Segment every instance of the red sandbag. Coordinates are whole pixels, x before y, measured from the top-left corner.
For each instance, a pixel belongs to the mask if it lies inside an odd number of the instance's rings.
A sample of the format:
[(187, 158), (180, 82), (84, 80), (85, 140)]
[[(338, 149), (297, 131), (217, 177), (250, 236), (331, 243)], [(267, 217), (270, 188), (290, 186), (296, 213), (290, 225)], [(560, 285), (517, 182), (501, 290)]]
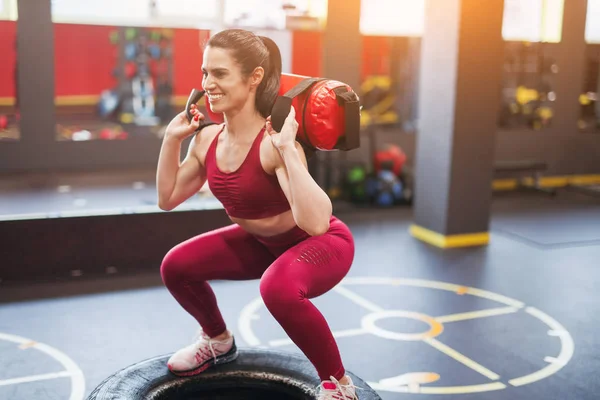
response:
[[(292, 104), (296, 111), (296, 120), (299, 125), (297, 135), (297, 140), (307, 146), (317, 150), (351, 150), (359, 147), (360, 113), (358, 97), (350, 86), (338, 81), (291, 74), (282, 74), (280, 84), (279, 96), (272, 110), (272, 124), (276, 132), (280, 130)], [(223, 115), (214, 113), (210, 110), (210, 106), (207, 96), (205, 100), (209, 119), (214, 122), (223, 123)]]

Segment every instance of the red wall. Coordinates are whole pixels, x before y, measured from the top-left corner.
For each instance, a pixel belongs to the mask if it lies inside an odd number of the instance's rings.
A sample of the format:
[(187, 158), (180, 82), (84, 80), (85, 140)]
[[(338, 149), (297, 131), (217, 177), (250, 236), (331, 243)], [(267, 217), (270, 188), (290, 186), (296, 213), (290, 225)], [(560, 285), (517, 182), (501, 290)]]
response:
[[(109, 33), (117, 28), (109, 26), (79, 25), (71, 24), (55, 24), (55, 62), (56, 96), (77, 95), (99, 95), (103, 90), (115, 87), (116, 81), (112, 74), (117, 62), (117, 48), (109, 42)], [(173, 43), (174, 71), (174, 90), (176, 95), (188, 95), (191, 86), (200, 86), (202, 57), (201, 42), (209, 32), (187, 29), (175, 29)]]
[[(322, 32), (315, 32), (295, 31), (293, 35), (292, 66), (292, 72), (303, 75), (314, 76), (322, 76), (322, 59), (314, 56), (322, 53)], [(368, 36), (362, 36), (362, 49), (361, 80), (373, 75), (386, 75), (390, 73), (390, 39), (386, 37)]]
[[(109, 42), (109, 35), (116, 27), (106, 26), (63, 24), (55, 24), (55, 60), (56, 96), (89, 95), (98, 96), (103, 90), (113, 88), (117, 80), (111, 75), (116, 65), (116, 48)], [(208, 38), (209, 32), (190, 29), (175, 29), (173, 43), (174, 65), (174, 93), (178, 96), (188, 96), (192, 87), (201, 87), (202, 46)], [(322, 32), (295, 31), (292, 37), (292, 73), (312, 76), (322, 76), (322, 62), (320, 57), (313, 57), (322, 52)], [(0, 52), (2, 59), (0, 66), (0, 97), (14, 97), (14, 77), (16, 22), (0, 20)], [(383, 37), (363, 37), (363, 59), (361, 73), (362, 78), (374, 74), (386, 74), (389, 64), (389, 41)]]
[(320, 55), (322, 50), (322, 32), (298, 31), (294, 31), (292, 37), (292, 73), (314, 77), (320, 77), (323, 75), (322, 68), (322, 62), (320, 57), (315, 57), (315, 55)]
[(104, 26), (61, 24), (54, 24), (55, 42), (55, 96), (78, 95), (99, 95), (101, 91), (115, 86), (116, 80), (112, 75), (112, 70), (116, 67), (117, 55), (116, 47), (109, 42), (109, 33), (115, 28)]
[(15, 40), (16, 38), (16, 22), (12, 21), (0, 21), (0, 57), (2, 61), (0, 63), (0, 97), (14, 97), (15, 95), (14, 91), (15, 85), (14, 79), (16, 58)]
[(191, 88), (202, 88), (202, 75), (201, 68), (203, 60), (203, 51), (202, 47), (208, 39), (210, 32), (190, 29), (177, 29), (175, 35), (173, 43), (174, 67), (174, 94), (180, 96), (189, 96)]
[(361, 80), (364, 80), (366, 77), (374, 75), (386, 75), (390, 73), (390, 60), (389, 56), (390, 52), (390, 41), (388, 37), (368, 36), (362, 36), (362, 49), (363, 54), (362, 59)]

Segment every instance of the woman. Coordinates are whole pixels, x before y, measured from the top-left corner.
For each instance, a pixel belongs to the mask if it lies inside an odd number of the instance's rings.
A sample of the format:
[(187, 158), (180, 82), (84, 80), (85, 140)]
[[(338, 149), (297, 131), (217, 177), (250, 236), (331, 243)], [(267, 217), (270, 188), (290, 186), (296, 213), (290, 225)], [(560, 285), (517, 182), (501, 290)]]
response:
[(309, 174), (303, 149), (296, 141), (295, 109), (291, 109), (281, 132), (274, 132), (270, 122), (270, 113), (278, 94), (282, 64), (279, 49), (273, 41), (244, 30), (224, 30), (210, 39), (204, 52), (203, 82), (212, 112), (224, 114), (225, 124), (207, 126), (192, 138), (185, 159), (179, 163), (181, 141), (196, 131), (204, 117), (194, 105), (192, 122), (188, 122), (184, 112), (175, 117), (166, 130), (158, 162), (157, 181), (160, 209), (171, 210), (196, 193), (207, 181), (213, 193), (222, 203), (233, 225), (197, 236), (174, 247), (165, 257), (161, 266), (161, 274), (165, 285), (181, 306), (197, 320), (202, 329), (199, 340), (174, 354), (167, 364), (174, 374), (185, 376), (198, 374), (212, 365), (234, 360), (238, 355), (235, 342), (220, 313), (214, 293), (207, 282), (214, 279), (237, 280), (260, 279), (260, 293), (267, 308), (293, 341), (314, 365), (321, 379), (319, 399), (356, 399), (355, 389), (343, 366), (337, 345), (324, 317), (309, 300), (331, 290), (348, 272), (354, 256), (354, 242), (348, 227), (332, 215), (332, 202)]

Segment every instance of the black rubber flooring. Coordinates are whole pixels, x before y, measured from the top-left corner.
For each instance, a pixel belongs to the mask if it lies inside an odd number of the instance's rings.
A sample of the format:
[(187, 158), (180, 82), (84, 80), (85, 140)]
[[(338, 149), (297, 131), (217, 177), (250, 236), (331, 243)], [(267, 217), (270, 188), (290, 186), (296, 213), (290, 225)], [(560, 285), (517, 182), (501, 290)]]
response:
[[(490, 246), (480, 248), (441, 250), (413, 239), (407, 231), (412, 221), (411, 209), (377, 210), (342, 210), (337, 214), (350, 225), (356, 239), (356, 257), (353, 269), (339, 288), (315, 300), (336, 334), (346, 367), (375, 387), (384, 400), (411, 399), (566, 399), (595, 400), (600, 392), (600, 341), (597, 334), (600, 319), (600, 203), (585, 196), (561, 193), (558, 197), (513, 194), (494, 199)], [(108, 376), (122, 368), (155, 356), (170, 353), (189, 343), (197, 329), (195, 322), (184, 312), (162, 286), (157, 271), (140, 276), (49, 285), (39, 284), (16, 288), (0, 288), (0, 400), (81, 399)], [(260, 303), (257, 282), (213, 282), (223, 313), (240, 345), (299, 352)], [(433, 318), (442, 331), (425, 337), (419, 335), (432, 330)]]

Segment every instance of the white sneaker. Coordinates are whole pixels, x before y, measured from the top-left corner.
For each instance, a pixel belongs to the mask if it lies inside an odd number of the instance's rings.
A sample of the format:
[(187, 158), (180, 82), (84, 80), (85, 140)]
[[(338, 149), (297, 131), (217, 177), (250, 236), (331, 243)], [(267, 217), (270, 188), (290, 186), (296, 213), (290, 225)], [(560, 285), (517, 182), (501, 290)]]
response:
[(221, 341), (214, 340), (209, 337), (203, 332), (201, 332), (198, 340), (194, 343), (178, 351), (170, 357), (167, 364), (170, 371), (176, 375), (181, 376), (188, 376), (197, 375), (213, 365), (225, 363), (233, 361), (237, 358), (238, 354), (233, 336)]
[(358, 400), (355, 390), (357, 388), (353, 383), (350, 377), (348, 375), (349, 385), (344, 385), (340, 384), (335, 378), (331, 377), (331, 381), (323, 381), (318, 389), (318, 400)]

